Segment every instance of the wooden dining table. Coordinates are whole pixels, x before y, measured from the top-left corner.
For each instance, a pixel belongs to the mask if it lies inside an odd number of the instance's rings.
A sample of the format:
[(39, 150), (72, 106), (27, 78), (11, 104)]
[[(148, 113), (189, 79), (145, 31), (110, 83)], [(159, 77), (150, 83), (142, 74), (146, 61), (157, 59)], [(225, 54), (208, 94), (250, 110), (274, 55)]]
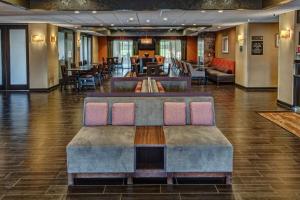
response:
[(79, 79), (80, 75), (89, 71), (93, 68), (93, 65), (87, 64), (88, 65), (84, 65), (79, 67), (74, 68), (70, 68), (66, 69), (68, 72), (72, 72), (73, 75), (75, 75), (77, 80), (76, 83), (75, 87), (79, 90)]

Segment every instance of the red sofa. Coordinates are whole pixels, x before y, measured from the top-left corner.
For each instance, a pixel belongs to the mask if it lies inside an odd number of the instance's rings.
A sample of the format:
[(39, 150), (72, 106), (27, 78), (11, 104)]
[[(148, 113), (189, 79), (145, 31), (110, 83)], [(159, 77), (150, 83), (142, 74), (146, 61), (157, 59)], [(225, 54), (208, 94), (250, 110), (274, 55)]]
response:
[(230, 59), (218, 58), (214, 58), (211, 63), (207, 70), (207, 75), (210, 80), (217, 82), (217, 84), (222, 83), (234, 83), (235, 81), (235, 61), (229, 60)]

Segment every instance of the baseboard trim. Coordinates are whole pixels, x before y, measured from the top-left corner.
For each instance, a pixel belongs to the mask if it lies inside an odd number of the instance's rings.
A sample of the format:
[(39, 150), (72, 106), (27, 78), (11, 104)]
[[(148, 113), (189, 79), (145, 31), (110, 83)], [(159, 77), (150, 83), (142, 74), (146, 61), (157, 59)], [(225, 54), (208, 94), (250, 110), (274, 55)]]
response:
[(56, 85), (49, 88), (36, 88), (28, 90), (31, 92), (43, 92), (47, 93), (52, 91), (56, 89), (61, 85), (59, 84)]
[(277, 101), (277, 105), (284, 108), (288, 109), (292, 109), (293, 107), (293, 106), (285, 102), (278, 100)]
[(248, 92), (257, 92), (261, 91), (266, 92), (272, 92), (277, 91), (278, 88), (276, 87), (247, 87), (240, 85), (236, 83), (235, 82), (236, 87), (237, 87), (244, 90)]

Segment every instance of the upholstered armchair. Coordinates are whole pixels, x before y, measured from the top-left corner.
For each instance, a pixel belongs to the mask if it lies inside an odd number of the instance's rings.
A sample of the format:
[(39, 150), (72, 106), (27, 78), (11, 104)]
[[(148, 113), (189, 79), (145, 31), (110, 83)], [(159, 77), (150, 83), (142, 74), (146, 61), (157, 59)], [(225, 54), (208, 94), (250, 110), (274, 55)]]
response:
[(195, 79), (199, 80), (199, 84), (201, 80), (204, 80), (205, 85), (207, 83), (206, 72), (205, 74), (205, 69), (204, 67), (200, 67), (194, 68), (193, 67), (190, 63), (186, 63), (187, 67), (188, 67), (189, 73), (191, 77), (191, 79)]

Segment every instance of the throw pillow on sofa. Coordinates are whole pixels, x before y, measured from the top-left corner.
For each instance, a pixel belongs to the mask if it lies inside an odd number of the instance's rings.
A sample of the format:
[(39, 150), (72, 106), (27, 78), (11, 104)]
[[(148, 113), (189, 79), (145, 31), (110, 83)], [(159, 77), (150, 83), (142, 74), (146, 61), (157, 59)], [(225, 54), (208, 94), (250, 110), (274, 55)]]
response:
[(112, 125), (120, 125), (131, 126), (135, 125), (135, 104), (133, 103), (114, 103), (112, 106)]
[(85, 104), (85, 113), (84, 124), (87, 126), (102, 126), (107, 125), (108, 117), (108, 104), (106, 103), (90, 102)]
[(192, 125), (204, 125), (209, 126), (213, 125), (213, 112), (212, 103), (210, 102), (191, 102), (190, 104), (191, 122)]
[(164, 124), (166, 125), (173, 126), (186, 125), (186, 103), (184, 102), (165, 102), (164, 105)]

